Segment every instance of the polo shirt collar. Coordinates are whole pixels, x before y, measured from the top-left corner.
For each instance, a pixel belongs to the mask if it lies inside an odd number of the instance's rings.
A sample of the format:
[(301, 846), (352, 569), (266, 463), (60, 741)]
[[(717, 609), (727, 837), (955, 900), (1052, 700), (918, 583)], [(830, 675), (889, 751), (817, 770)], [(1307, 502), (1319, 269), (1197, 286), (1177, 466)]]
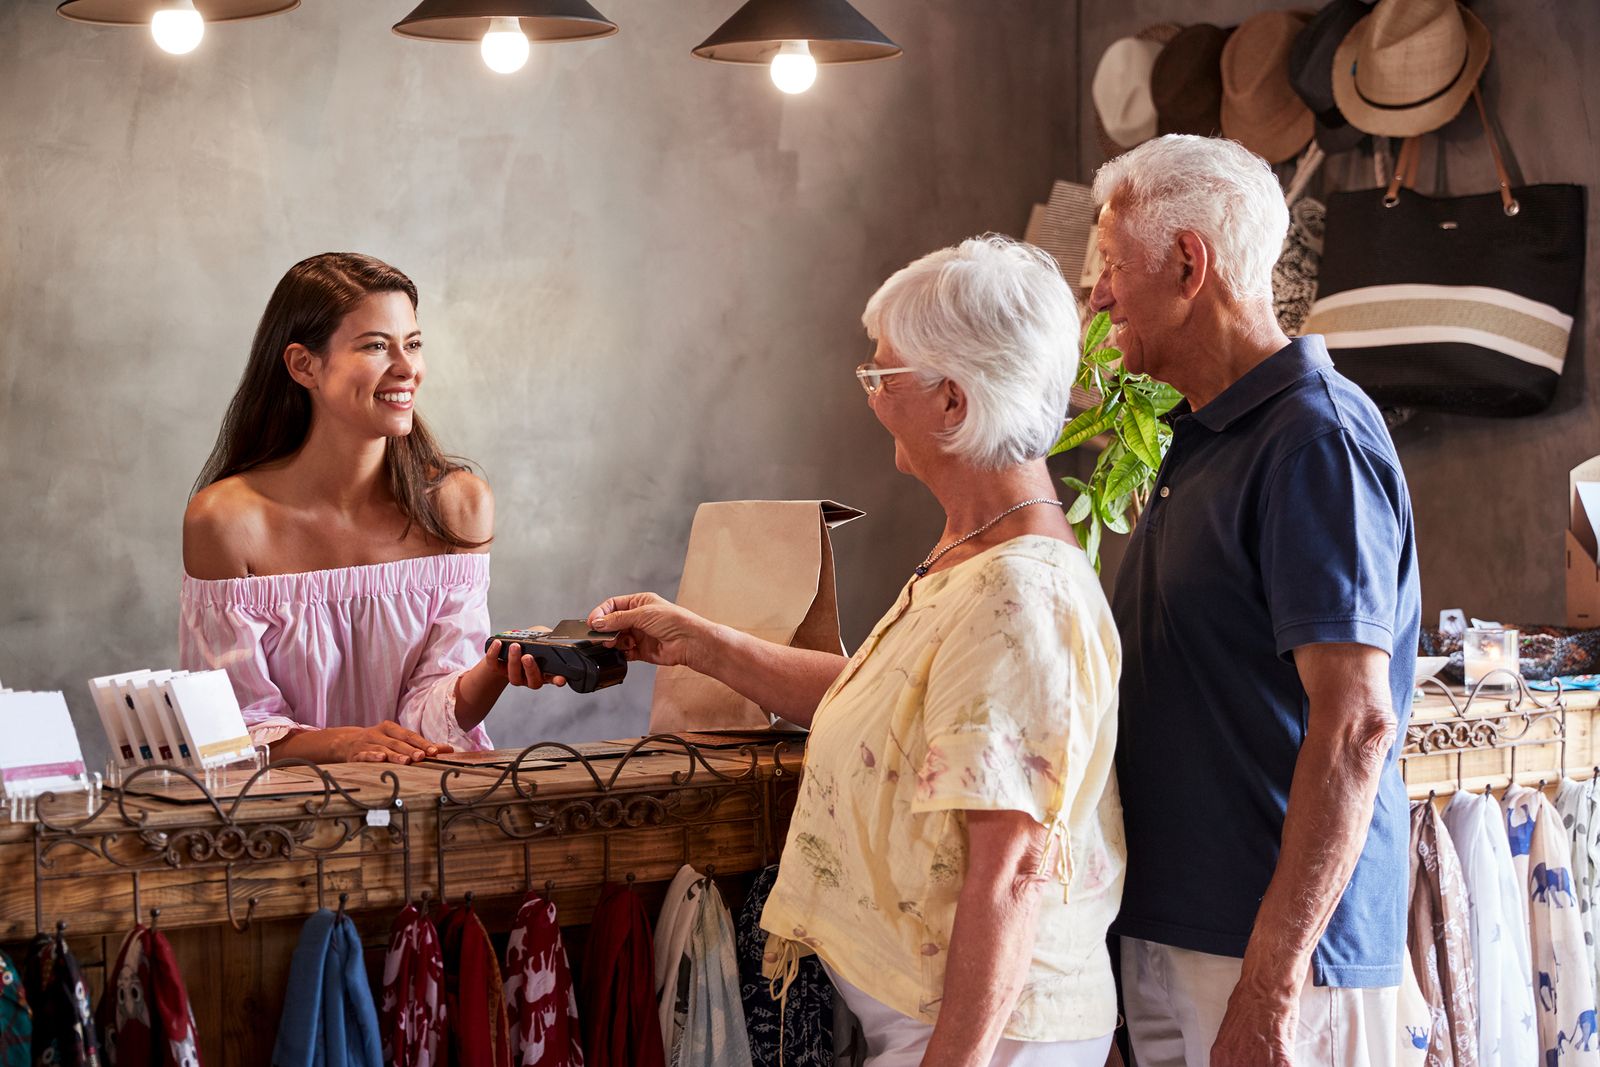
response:
[(1292, 339), (1289, 344), (1258, 364), (1198, 411), (1193, 411), (1185, 399), (1175, 411), (1177, 415), (1189, 415), (1212, 432), (1223, 432), (1237, 419), (1249, 413), (1291, 385), (1312, 373), (1333, 366), (1322, 336), (1314, 334)]

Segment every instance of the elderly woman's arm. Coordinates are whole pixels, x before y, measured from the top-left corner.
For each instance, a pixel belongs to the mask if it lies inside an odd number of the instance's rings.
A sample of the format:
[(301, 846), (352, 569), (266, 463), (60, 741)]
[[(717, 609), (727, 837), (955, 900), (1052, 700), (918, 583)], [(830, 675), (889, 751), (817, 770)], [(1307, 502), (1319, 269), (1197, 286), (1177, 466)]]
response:
[(968, 847), (967, 871), (957, 906), (949, 950), (944, 991), (936, 1025), (922, 1062), (925, 1067), (979, 1067), (988, 1063), (1012, 1013), (1031, 962), (1041, 893), (1050, 880), (1040, 872), (1044, 848), (1048, 848), (1046, 828), (1024, 811), (965, 811)]
[(717, 680), (766, 710), (800, 726), (809, 727), (817, 705), (847, 661), (843, 655), (789, 647), (758, 639), (732, 628), (711, 622), (650, 592), (610, 598), (592, 612), (588, 621), (591, 628), (618, 634), (615, 642), (630, 658), (665, 666), (682, 665)]

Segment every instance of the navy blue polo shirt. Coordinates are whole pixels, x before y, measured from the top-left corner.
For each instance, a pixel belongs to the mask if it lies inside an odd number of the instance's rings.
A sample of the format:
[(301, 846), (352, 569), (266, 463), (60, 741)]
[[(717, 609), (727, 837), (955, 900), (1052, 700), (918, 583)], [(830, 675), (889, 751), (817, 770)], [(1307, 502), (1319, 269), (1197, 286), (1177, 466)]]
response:
[[(1218, 955), (1241, 957), (1278, 858), (1291, 781), (1306, 729), (1308, 702), (1291, 655), (1296, 647), (1325, 642), (1356, 642), (1389, 652), (1391, 688), (1402, 739), (1410, 709), (1421, 613), (1410, 494), (1380, 412), (1356, 386), (1335, 371), (1320, 335), (1300, 338), (1255, 367), (1198, 412), (1175, 408), (1174, 437), (1149, 506), (1136, 527), (1115, 583), (1113, 605), (1124, 649), (1117, 762), (1129, 850), (1124, 901), (1114, 930), (1121, 935)], [(1398, 743), (1385, 760), (1374, 815), (1360, 858), (1313, 957), (1313, 978), (1319, 986), (1380, 987), (1400, 984), (1406, 927), (1409, 829), (1407, 793), (1396, 765)]]

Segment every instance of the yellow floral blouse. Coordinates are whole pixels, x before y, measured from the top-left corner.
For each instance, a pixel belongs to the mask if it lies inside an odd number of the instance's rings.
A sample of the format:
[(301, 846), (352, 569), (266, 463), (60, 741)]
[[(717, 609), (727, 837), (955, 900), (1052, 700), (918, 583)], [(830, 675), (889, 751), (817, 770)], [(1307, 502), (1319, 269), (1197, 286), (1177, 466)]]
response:
[(1096, 575), (1082, 551), (1057, 539), (1031, 535), (1013, 539), (946, 570), (910, 582), (824, 696), (813, 720), (802, 783), (779, 874), (761, 917), (764, 930), (812, 949), (847, 981), (905, 1016), (936, 1021), (959, 894), (966, 871), (966, 810), (1024, 811), (1052, 830), (1050, 865), (1064, 891), (1044, 893), (1032, 962), (1005, 1036), (1032, 1041), (1082, 1040), (1108, 1034), (1115, 1026), (1114, 990), (1105, 934), (1119, 907), (1125, 863), (1120, 804), (1113, 771), (1120, 642)]

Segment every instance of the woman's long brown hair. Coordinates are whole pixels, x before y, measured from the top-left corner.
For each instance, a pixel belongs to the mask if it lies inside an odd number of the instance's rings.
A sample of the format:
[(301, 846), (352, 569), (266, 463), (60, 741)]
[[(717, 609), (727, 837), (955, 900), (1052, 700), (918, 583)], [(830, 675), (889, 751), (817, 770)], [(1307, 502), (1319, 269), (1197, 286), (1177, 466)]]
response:
[[(289, 345), (297, 343), (316, 353), (322, 353), (345, 316), (371, 294), (403, 291), (416, 309), (418, 299), (415, 285), (404, 273), (373, 257), (354, 253), (323, 253), (293, 265), (275, 288), (256, 330), (244, 374), (228, 408), (212, 452), (194, 486), (194, 493), (220, 480), (294, 454), (305, 442), (313, 420), (310, 393), (290, 377), (283, 356)], [(472, 549), (486, 543), (467, 540), (451, 529), (439, 512), (435, 491), (448, 474), (468, 468), (465, 462), (442, 452), (419, 414), (414, 414), (411, 433), (386, 439), (384, 470), (397, 505), (407, 520), (405, 537), (415, 523), (431, 538), (457, 549)]]

